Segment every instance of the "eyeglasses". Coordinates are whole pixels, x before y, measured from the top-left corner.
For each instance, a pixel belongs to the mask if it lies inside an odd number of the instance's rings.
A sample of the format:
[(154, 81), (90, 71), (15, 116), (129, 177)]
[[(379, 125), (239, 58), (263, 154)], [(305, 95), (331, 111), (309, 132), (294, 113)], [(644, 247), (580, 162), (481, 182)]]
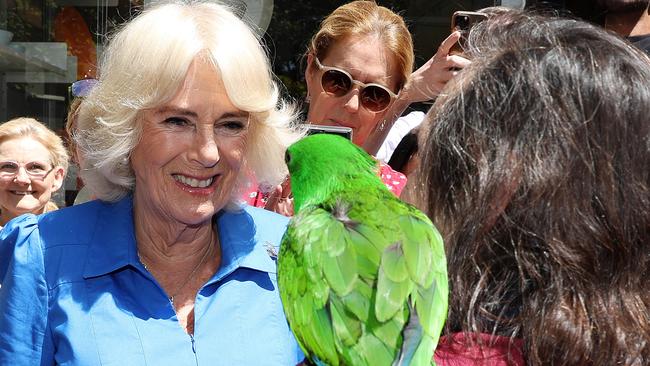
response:
[(322, 71), (321, 82), (322, 89), (328, 94), (337, 97), (342, 97), (348, 94), (352, 89), (354, 84), (359, 85), (360, 104), (369, 111), (376, 112), (381, 112), (388, 108), (391, 103), (397, 96), (397, 95), (384, 86), (374, 83), (367, 84), (352, 78), (350, 74), (344, 70), (334, 67), (325, 66), (321, 64), (317, 57), (314, 57), (316, 65)]
[(72, 96), (77, 97), (86, 97), (90, 92), (94, 88), (99, 80), (90, 78), (91, 79), (84, 79), (76, 81), (70, 85), (70, 92)]
[(44, 163), (38, 162), (30, 162), (25, 164), (21, 164), (14, 161), (2, 161), (0, 164), (0, 179), (12, 179), (18, 175), (21, 166), (24, 167), (26, 173), (31, 179), (40, 180), (44, 179), (48, 174), (54, 170), (54, 166), (48, 170), (48, 165)]

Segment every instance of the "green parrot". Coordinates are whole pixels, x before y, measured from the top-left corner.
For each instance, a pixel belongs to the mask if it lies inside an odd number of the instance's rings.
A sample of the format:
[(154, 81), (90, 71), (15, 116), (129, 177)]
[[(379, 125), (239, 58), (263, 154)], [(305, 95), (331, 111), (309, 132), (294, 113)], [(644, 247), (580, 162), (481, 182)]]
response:
[(291, 328), (307, 357), (318, 365), (430, 365), (447, 314), (448, 298), (447, 270), (442, 238), (426, 215), (395, 197), (379, 179), (377, 162), (360, 148), (340, 136), (318, 133), (303, 139), (288, 147), (286, 159), (290, 173), (295, 213), (282, 240), (278, 260), (278, 285), (285, 312)]

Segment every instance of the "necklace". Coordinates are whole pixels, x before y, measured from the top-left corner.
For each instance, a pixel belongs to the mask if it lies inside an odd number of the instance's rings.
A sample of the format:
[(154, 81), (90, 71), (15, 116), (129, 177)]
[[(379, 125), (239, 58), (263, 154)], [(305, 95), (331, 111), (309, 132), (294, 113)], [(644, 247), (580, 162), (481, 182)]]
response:
[[(189, 282), (193, 277), (198, 270), (204, 263), (207, 257), (209, 252), (212, 245), (208, 245), (205, 250), (200, 261), (194, 268), (179, 287), (168, 298), (171, 304), (174, 309), (174, 298)], [(137, 254), (140, 261), (144, 267), (147, 271), (151, 272), (149, 268), (138, 251)]]

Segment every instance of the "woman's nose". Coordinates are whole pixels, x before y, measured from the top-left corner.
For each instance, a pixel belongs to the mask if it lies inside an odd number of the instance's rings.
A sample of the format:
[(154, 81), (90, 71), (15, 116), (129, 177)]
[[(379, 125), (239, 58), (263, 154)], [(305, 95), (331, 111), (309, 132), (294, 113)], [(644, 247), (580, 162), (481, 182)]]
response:
[(31, 181), (31, 179), (24, 167), (19, 167), (15, 177), (14, 181), (18, 183), (22, 183), (29, 184)]
[(359, 111), (360, 103), (359, 89), (356, 85), (344, 98), (347, 98), (347, 102), (346, 100), (344, 107), (347, 111), (351, 113), (355, 113)]
[(215, 165), (219, 162), (220, 158), (218, 143), (212, 129), (208, 132), (198, 132), (194, 147), (191, 148), (192, 150), (190, 158), (196, 161), (205, 167), (211, 167)]

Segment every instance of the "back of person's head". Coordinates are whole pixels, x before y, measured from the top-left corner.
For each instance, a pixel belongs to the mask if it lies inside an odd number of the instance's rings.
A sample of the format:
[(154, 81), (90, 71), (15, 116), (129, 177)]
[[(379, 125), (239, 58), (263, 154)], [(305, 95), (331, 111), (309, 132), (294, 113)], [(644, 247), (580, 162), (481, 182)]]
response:
[(447, 330), (491, 333), (523, 339), (527, 362), (532, 365), (638, 365), (650, 363), (650, 286), (647, 280), (650, 269), (650, 168), (650, 59), (622, 39), (595, 26), (580, 21), (527, 14), (513, 10), (476, 25), (469, 34), (467, 54), (473, 61), (443, 93), (429, 113), (420, 152), (419, 199), (446, 240), (451, 292)]
[(19, 117), (11, 120), (0, 125), (0, 144), (10, 139), (23, 138), (30, 138), (36, 140), (46, 148), (50, 153), (51, 164), (54, 166), (61, 166), (64, 170), (64, 175), (67, 170), (69, 164), (67, 151), (62, 141), (62, 139), (47, 127), (35, 119), (23, 117)]
[[(117, 200), (133, 189), (135, 180), (129, 161), (129, 154), (139, 141), (141, 126), (139, 121), (142, 111), (160, 106), (172, 98), (182, 85), (190, 65), (196, 58), (201, 58), (213, 67), (222, 80), (229, 99), (237, 108), (250, 113), (250, 127), (245, 162), (260, 182), (280, 182), (284, 177), (282, 156), (284, 149), (294, 136), (289, 123), (294, 117), (294, 110), (280, 103), (279, 92), (266, 53), (255, 33), (226, 6), (208, 2), (192, 1), (188, 2), (160, 3), (147, 9), (123, 26), (110, 37), (100, 68), (99, 82), (83, 100), (76, 123), (75, 138), (81, 156), (83, 180), (100, 199), (111, 201)], [(242, 177), (247, 174), (247, 169), (242, 169)]]
[(336, 9), (322, 21), (320, 28), (310, 41), (307, 52), (316, 55), (318, 59), (323, 60), (331, 46), (335, 44), (340, 40), (352, 36), (375, 36), (381, 39), (387, 50), (394, 56), (401, 77), (397, 84), (399, 90), (403, 86), (413, 70), (414, 58), (413, 44), (411, 35), (402, 17), (385, 7), (377, 5), (374, 1), (357, 0), (343, 5)]

